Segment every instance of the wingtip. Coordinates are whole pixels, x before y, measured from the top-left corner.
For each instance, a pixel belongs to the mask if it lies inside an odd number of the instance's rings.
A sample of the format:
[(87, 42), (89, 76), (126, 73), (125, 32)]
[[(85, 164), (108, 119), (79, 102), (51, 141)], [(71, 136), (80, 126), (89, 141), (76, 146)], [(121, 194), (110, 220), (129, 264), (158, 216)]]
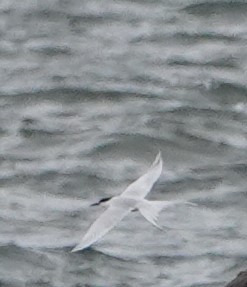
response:
[(157, 155), (153, 164), (153, 166), (160, 165), (162, 170), (163, 165), (163, 161), (161, 152), (160, 149)]
[(160, 161), (161, 161), (162, 164), (163, 162), (163, 160), (161, 151), (159, 149), (159, 153), (158, 153)]
[(84, 247), (76, 246), (69, 252), (74, 253), (80, 251), (84, 249)]
[(191, 206), (196, 207), (199, 205), (193, 202), (188, 202), (190, 201), (186, 202), (186, 204)]
[(76, 247), (74, 248), (69, 252), (74, 253), (78, 251), (78, 249)]
[(153, 163), (153, 166), (159, 163), (160, 161), (162, 165), (163, 160), (162, 159), (162, 155), (160, 150), (159, 150), (157, 155), (156, 156), (156, 157)]
[(85, 244), (82, 243), (77, 245), (69, 252), (73, 253), (76, 252), (81, 251), (90, 247), (92, 245), (90, 244)]
[(157, 228), (162, 231), (165, 229), (161, 226), (157, 224)]
[(159, 158), (161, 158), (161, 152), (162, 151), (158, 150), (158, 153), (156, 157)]

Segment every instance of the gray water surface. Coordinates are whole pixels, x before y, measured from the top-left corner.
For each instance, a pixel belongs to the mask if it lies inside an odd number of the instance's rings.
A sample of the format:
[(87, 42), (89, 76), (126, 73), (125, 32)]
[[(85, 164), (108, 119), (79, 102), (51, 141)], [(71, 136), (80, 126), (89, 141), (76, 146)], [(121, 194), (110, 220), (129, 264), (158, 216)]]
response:
[[(247, 249), (247, 222), (246, 218), (247, 204), (246, 178), (247, 172), (247, 56), (247, 1), (204, 1), (188, 0), (161, 1), (63, 0), (31, 1), (7, 0), (0, 3), (0, 285), (6, 287), (47, 286), (51, 287), (108, 286), (212, 287), (223, 286), (242, 269), (246, 269)], [(181, 207), (162, 212), (159, 223), (173, 229), (157, 230), (137, 213), (131, 214), (92, 248), (80, 253), (69, 253), (90, 225), (102, 212), (102, 208), (89, 208), (90, 204), (102, 197), (118, 195), (134, 180), (144, 173), (154, 159), (159, 149), (162, 153), (164, 162), (163, 174), (147, 198), (159, 200), (189, 200), (197, 203), (198, 207)]]

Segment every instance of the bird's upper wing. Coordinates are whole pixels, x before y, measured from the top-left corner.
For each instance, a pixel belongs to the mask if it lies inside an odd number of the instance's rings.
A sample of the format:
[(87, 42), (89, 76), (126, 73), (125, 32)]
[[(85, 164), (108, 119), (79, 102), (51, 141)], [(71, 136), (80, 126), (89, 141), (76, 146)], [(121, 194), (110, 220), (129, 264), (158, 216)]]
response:
[(155, 182), (157, 181), (161, 174), (162, 170), (162, 162), (161, 153), (159, 152), (155, 159), (155, 160), (148, 171), (138, 179), (128, 186), (126, 190), (120, 195), (123, 197), (131, 197), (144, 198), (149, 192), (152, 188)]
[(96, 221), (92, 224), (87, 232), (80, 242), (71, 252), (75, 252), (84, 249), (88, 247), (97, 241), (101, 238), (114, 227), (130, 212), (131, 208), (126, 208), (126, 206), (113, 206), (115, 205), (111, 206), (98, 217)]

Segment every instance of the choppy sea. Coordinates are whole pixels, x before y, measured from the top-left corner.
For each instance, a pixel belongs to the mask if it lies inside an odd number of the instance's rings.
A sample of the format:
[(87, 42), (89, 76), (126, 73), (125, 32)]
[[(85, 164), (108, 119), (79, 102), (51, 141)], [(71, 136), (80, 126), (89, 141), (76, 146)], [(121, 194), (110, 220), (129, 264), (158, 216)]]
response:
[[(0, 5), (0, 287), (8, 287), (129, 287), (133, 286), (176, 287), (222, 287), (242, 269), (246, 269), (247, 253), (247, 178), (247, 1), (220, 0), (211, 1), (183, 0), (124, 0), (120, 1), (106, 0), (47, 0), (37, 1), (1, 0)], [(102, 197), (118, 195), (133, 181), (144, 173), (156, 156), (159, 149), (162, 153), (164, 162), (163, 174), (147, 198), (159, 200), (181, 199), (198, 203), (197, 207), (181, 207), (161, 212), (160, 223), (173, 229), (157, 230), (137, 213), (131, 214), (97, 244), (84, 252), (69, 253), (101, 212), (102, 208), (90, 208), (89, 205)]]

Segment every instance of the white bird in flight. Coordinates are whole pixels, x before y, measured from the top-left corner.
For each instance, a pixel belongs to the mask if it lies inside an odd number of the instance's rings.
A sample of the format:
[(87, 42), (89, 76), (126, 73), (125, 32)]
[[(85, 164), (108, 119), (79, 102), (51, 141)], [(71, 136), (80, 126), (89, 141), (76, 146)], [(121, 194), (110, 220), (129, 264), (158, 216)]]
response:
[(78, 245), (73, 248), (71, 252), (79, 251), (87, 248), (96, 242), (104, 236), (120, 222), (126, 215), (132, 211), (138, 210), (142, 214), (144, 218), (158, 228), (163, 229), (158, 225), (157, 221), (160, 211), (166, 207), (180, 203), (194, 205), (196, 204), (184, 201), (150, 201), (145, 199), (146, 195), (150, 192), (154, 184), (160, 177), (162, 170), (162, 160), (161, 153), (159, 152), (149, 170), (143, 175), (127, 187), (121, 195), (102, 199), (98, 202), (91, 205), (92, 206), (100, 205), (107, 206), (107, 210), (102, 213), (91, 226)]

